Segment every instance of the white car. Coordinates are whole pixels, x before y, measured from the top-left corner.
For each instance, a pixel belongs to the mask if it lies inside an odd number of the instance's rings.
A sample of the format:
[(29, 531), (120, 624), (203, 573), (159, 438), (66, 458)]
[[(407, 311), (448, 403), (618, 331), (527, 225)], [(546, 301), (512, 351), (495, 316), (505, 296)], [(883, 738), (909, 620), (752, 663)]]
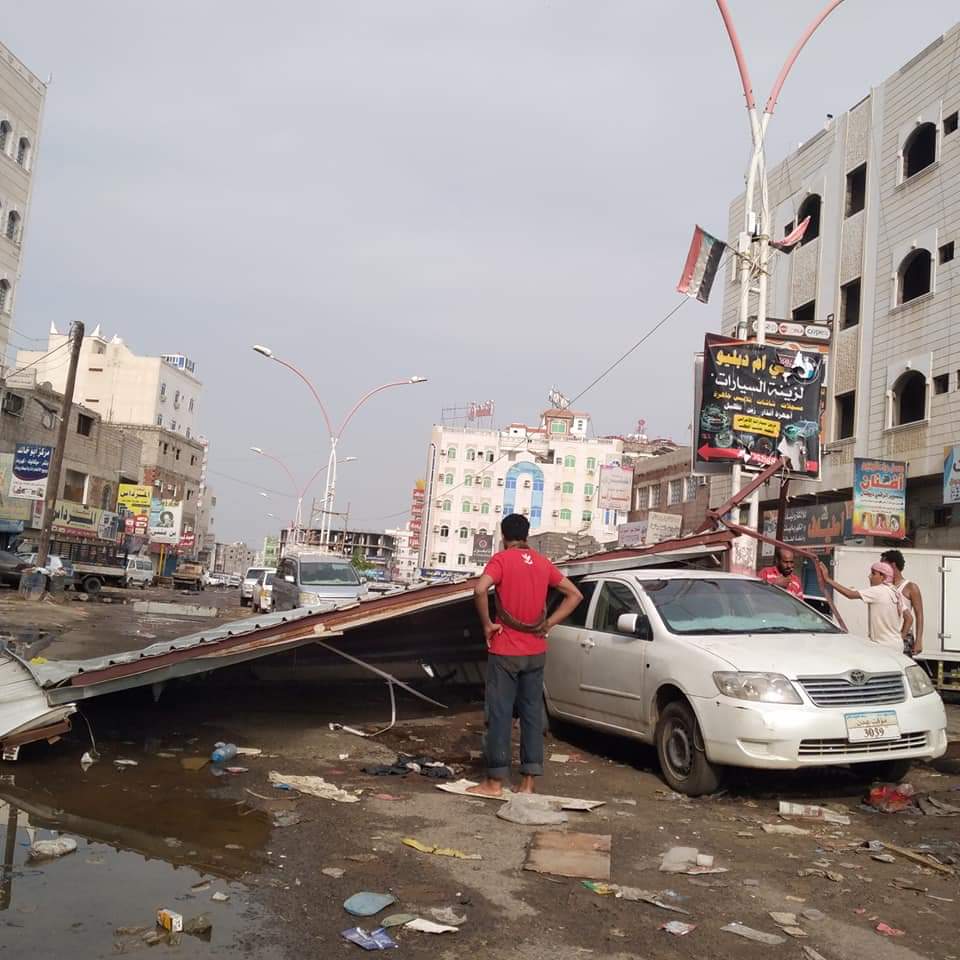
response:
[(271, 572), (268, 568), (260, 567), (252, 567), (247, 569), (246, 573), (240, 585), (240, 606), (250, 605), (252, 601), (253, 591), (253, 586), (262, 574), (266, 572)]
[(545, 674), (545, 702), (549, 717), (624, 734), (655, 745), (665, 781), (675, 790), (694, 796), (717, 789), (725, 766), (783, 769), (842, 764), (861, 765), (862, 773), (894, 780), (903, 775), (912, 760), (941, 757), (947, 749), (945, 708), (923, 668), (896, 651), (849, 634), (783, 590), (751, 578), (689, 570), (643, 570), (588, 576), (578, 584), (585, 598), (569, 620), (551, 630)]
[(272, 610), (272, 592), (275, 573), (271, 571), (264, 571), (254, 583), (252, 591), (252, 608), (254, 612), (268, 612)]

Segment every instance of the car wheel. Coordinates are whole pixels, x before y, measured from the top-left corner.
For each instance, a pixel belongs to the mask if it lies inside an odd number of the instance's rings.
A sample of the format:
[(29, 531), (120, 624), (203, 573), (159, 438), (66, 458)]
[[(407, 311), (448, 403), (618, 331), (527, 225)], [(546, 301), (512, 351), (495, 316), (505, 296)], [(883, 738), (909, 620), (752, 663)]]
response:
[(707, 759), (703, 745), (703, 738), (694, 712), (686, 701), (675, 701), (664, 707), (657, 724), (655, 738), (658, 757), (664, 779), (673, 790), (691, 796), (697, 796), (717, 791), (722, 779), (722, 768), (713, 764)]
[(84, 580), (82, 585), (85, 592), (89, 595), (97, 595), (100, 591), (102, 583), (95, 577), (89, 577)]
[(249, 598), (246, 598), (242, 596), (240, 598), (240, 605), (242, 606), (246, 606), (250, 604), (250, 602)]
[(898, 783), (906, 777), (912, 765), (912, 761), (908, 759), (894, 759), (896, 760), (876, 761), (858, 764), (854, 765), (854, 772), (871, 781), (880, 781)]

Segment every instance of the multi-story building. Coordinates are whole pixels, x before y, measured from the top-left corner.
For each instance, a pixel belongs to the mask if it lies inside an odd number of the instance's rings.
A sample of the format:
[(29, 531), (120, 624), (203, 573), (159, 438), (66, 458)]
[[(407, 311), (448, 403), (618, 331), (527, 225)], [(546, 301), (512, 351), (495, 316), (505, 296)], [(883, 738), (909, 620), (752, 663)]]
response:
[(248, 568), (254, 564), (255, 552), (241, 541), (228, 544), (224, 543), (216, 543), (214, 555), (214, 571), (223, 573), (243, 576)]
[[(150, 357), (136, 355), (118, 335), (108, 339), (102, 335), (99, 325), (84, 337), (77, 371), (75, 399), (99, 412), (104, 420), (120, 423), (155, 426), (188, 439), (197, 439), (197, 417), (202, 384), (197, 377), (195, 363), (178, 354)], [(50, 382), (54, 389), (63, 392), (68, 368), (61, 358), (70, 334), (60, 334), (52, 325), (46, 349), (37, 351), (18, 350), (17, 367), (30, 365), (37, 370), (39, 382)], [(56, 350), (50, 357), (43, 356)]]
[(476, 535), (499, 537), (499, 521), (504, 515), (516, 512), (529, 517), (532, 535), (554, 532), (590, 537), (602, 544), (617, 539), (617, 523), (626, 519), (626, 506), (623, 512), (600, 508), (601, 468), (622, 464), (624, 441), (620, 438), (588, 438), (590, 415), (565, 409), (547, 409), (536, 428), (515, 422), (500, 430), (434, 426), (428, 450), (427, 472), (419, 566), (427, 575), (468, 574), (480, 571), (489, 557), (490, 541), (484, 536), (480, 550), (475, 543)]
[(196, 559), (210, 569), (215, 556), (216, 537), (215, 532), (215, 511), (217, 500), (215, 493), (211, 487), (202, 483), (198, 491), (198, 499), (195, 520)]
[(276, 536), (266, 536), (263, 542), (263, 546), (261, 555), (264, 566), (274, 568), (276, 567), (280, 556), (280, 538)]
[(691, 447), (682, 446), (654, 457), (639, 459), (633, 463), (633, 502), (629, 517), (629, 523), (648, 521), (651, 512), (680, 516), (680, 535), (691, 533), (705, 520), (710, 504), (710, 486), (706, 477), (691, 474)]
[[(802, 244), (772, 263), (768, 308), (768, 334), (796, 336), (814, 321), (832, 324), (823, 426), (824, 454), (821, 483), (794, 482), (789, 490), (793, 500), (849, 500), (852, 495), (854, 457), (902, 461), (907, 463), (907, 538), (919, 547), (960, 547), (960, 510), (942, 503), (943, 448), (960, 443), (960, 339), (956, 337), (960, 299), (960, 261), (955, 255), (960, 236), (960, 71), (954, 69), (960, 55), (960, 28), (957, 24), (850, 108), (834, 118), (769, 172), (772, 234), (779, 238), (810, 217)], [(724, 331), (735, 332), (739, 291), (732, 262), (724, 297)], [(734, 243), (743, 222), (744, 197), (731, 203), (729, 233)]]
[(392, 567), (389, 573), (389, 580), (400, 583), (414, 583), (419, 577), (418, 567), (419, 561), (418, 551), (413, 541), (413, 533), (408, 524), (405, 528), (399, 529), (386, 530), (385, 534), (394, 539), (394, 549)]
[(26, 226), (33, 188), (33, 172), (36, 162), (46, 90), (46, 86), (4, 46), (0, 43), (0, 369), (5, 365), (8, 344), (14, 321), (14, 311), (20, 276)]
[[(351, 558), (355, 557), (368, 566), (364, 573), (367, 578), (389, 580), (394, 562), (395, 538), (391, 532), (377, 531), (332, 529), (329, 531), (328, 548), (329, 552)], [(300, 546), (319, 548), (321, 541), (321, 533), (319, 529), (312, 528), (300, 530)], [(279, 553), (283, 557), (291, 530), (285, 527), (280, 533)]]

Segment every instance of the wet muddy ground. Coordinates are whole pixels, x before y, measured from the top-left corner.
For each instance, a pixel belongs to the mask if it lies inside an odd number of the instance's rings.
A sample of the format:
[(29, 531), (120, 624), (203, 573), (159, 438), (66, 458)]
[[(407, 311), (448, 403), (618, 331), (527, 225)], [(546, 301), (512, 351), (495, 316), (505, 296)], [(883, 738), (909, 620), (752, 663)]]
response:
[[(263, 681), (247, 668), (233, 668), (203, 680), (169, 686), (157, 703), (142, 689), (84, 705), (101, 759), (84, 771), (79, 759), (91, 742), (83, 719), (62, 742), (25, 747), (18, 762), (0, 766), (0, 847), (5, 851), (0, 898), (0, 957), (221, 956), (292, 958), (362, 955), (360, 948), (339, 940), (347, 927), (377, 925), (348, 917), (342, 901), (359, 890), (394, 894), (398, 902), (378, 916), (450, 908), (467, 919), (457, 934), (434, 935), (394, 929), (400, 954), (444, 960), (476, 955), (495, 960), (582, 960), (586, 958), (803, 957), (801, 946), (811, 946), (828, 960), (960, 957), (960, 880), (902, 859), (880, 863), (859, 845), (866, 839), (922, 848), (960, 863), (960, 818), (868, 813), (859, 806), (865, 784), (844, 770), (793, 775), (740, 775), (719, 797), (692, 801), (673, 798), (659, 779), (651, 750), (620, 739), (565, 728), (547, 750), (572, 756), (567, 763), (547, 763), (544, 790), (605, 801), (594, 813), (571, 813), (567, 830), (612, 836), (611, 880), (662, 893), (690, 916), (594, 893), (576, 880), (545, 876), (522, 869), (534, 828), (497, 819), (495, 802), (445, 795), (425, 776), (373, 777), (361, 768), (391, 762), (399, 752), (430, 755), (477, 777), (482, 715), (476, 693), (433, 685), (422, 689), (451, 706), (444, 712), (401, 695), (397, 727), (372, 740), (328, 729), (332, 720), (376, 730), (390, 719), (384, 683), (295, 686)], [(798, 837), (765, 834), (761, 824), (774, 823), (779, 799), (837, 805), (850, 815), (851, 826), (797, 825), (812, 832)], [(269, 773), (319, 776), (362, 795), (358, 803), (336, 803), (277, 789), (269, 782)], [(919, 792), (960, 804), (960, 765), (949, 761), (915, 767), (909, 777)], [(190, 935), (148, 946), (156, 909), (168, 906), (189, 920), (206, 914), (212, 925), (209, 942)], [(704, 877), (662, 874), (658, 855), (676, 845), (699, 847), (728, 872)], [(219, 739), (261, 749), (263, 755), (235, 759), (247, 772), (219, 775), (211, 764), (193, 770)], [(40, 864), (26, 863), (29, 842), (56, 832), (79, 840), (77, 852)], [(769, 911), (799, 912), (814, 907), (824, 918), (798, 921), (807, 938), (798, 941), (780, 933)], [(786, 938), (770, 947), (720, 931), (731, 920)], [(482, 860), (462, 860), (421, 853), (401, 843), (405, 837), (482, 856)], [(659, 928), (672, 918), (696, 924), (694, 932), (678, 938)], [(904, 933), (891, 939), (875, 931), (881, 922)], [(797, 875), (816, 868), (839, 877)]]

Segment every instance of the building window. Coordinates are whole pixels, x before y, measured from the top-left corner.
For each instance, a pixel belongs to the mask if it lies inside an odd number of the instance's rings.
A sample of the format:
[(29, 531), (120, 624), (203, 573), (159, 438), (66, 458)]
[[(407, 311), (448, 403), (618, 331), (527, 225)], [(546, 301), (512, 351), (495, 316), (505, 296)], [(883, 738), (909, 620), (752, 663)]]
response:
[(112, 487), (109, 483), (105, 483), (101, 493), (101, 501), (100, 506), (102, 510), (112, 511), (116, 505), (116, 500), (114, 496)]
[(187, 439), (191, 439), (192, 432), (190, 427), (187, 427), (185, 431), (185, 435)]
[(574, 493), (574, 484), (571, 482), (564, 482), (562, 485), (562, 494), (570, 494)]
[(467, 562), (466, 554), (459, 554), (457, 558), (457, 564), (460, 566), (465, 566)]
[(949, 390), (949, 373), (945, 373), (933, 377), (934, 394), (939, 395), (947, 393)]
[(162, 414), (158, 414), (156, 420), (156, 422), (157, 426), (163, 426), (163, 418)]
[(473, 474), (466, 474), (464, 480), (464, 486), (473, 486)]
[(668, 485), (668, 505), (678, 504), (682, 502), (683, 490), (683, 479), (671, 479)]
[(442, 538), (449, 538), (449, 527), (445, 524), (440, 527), (439, 536)]
[(563, 464), (565, 468), (574, 468), (576, 465), (576, 459), (573, 455), (568, 455), (564, 457)]
[(438, 555), (438, 564), (445, 564), (447, 561), (447, 554), (441, 551)]
[(448, 459), (456, 459), (457, 455), (457, 446), (450, 446), (447, 451), (447, 455)]
[(688, 477), (685, 481), (685, 499), (688, 501), (695, 501), (698, 485), (697, 481), (695, 477)]
[(866, 177), (867, 168), (865, 162), (848, 173), (846, 179), (846, 195), (845, 216), (849, 217), (865, 209)]
[(954, 111), (953, 113), (945, 117), (943, 122), (944, 126), (944, 134), (948, 135), (954, 132), (958, 129), (958, 112)]
[(454, 475), (451, 473), (447, 473), (444, 481), (446, 485), (453, 485), (454, 481)]
[(489, 514), (490, 510), (490, 503), (485, 501), (481, 504), (481, 508), (480, 510), (481, 514)]
[(461, 507), (461, 512), (465, 513), (469, 513), (472, 508), (470, 499), (463, 499)]
[(193, 491), (188, 489), (186, 495), (186, 499), (189, 500), (192, 498)]
[(466, 461), (476, 461), (476, 451), (472, 448), (467, 448), (466, 453)]
[(792, 312), (792, 318), (793, 322), (804, 325), (814, 323), (816, 316), (816, 301), (812, 300), (796, 308)]
[(490, 489), (492, 485), (492, 477), (488, 476), (483, 477), (482, 485), (484, 489)]
[(160, 387), (160, 391), (159, 393), (161, 400), (165, 400), (166, 394), (166, 390), (167, 386), (165, 382), (161, 382)]
[(83, 473), (70, 469), (65, 469), (64, 477), (63, 499), (76, 503), (85, 503), (85, 497), (87, 481), (87, 475)]
[(25, 169), (29, 169), (31, 157), (31, 145), (29, 139), (25, 137), (21, 137), (18, 142), (16, 158), (16, 163)]
[(938, 254), (938, 258), (941, 265), (949, 262), (954, 259), (954, 241), (950, 241), (939, 247)]
[(16, 243), (20, 241), (20, 230), (21, 218), (19, 213), (12, 209), (8, 214), (6, 222), (5, 233), (6, 238)]
[(487, 450), (486, 453), (486, 458), (487, 462), (493, 463), (495, 459), (495, 455), (493, 450)]
[(903, 162), (903, 179), (906, 180), (932, 165), (936, 161), (937, 129), (933, 123), (928, 122), (922, 124), (913, 131), (905, 142), (902, 150)]
[(801, 246), (819, 237), (820, 233), (820, 223), (822, 202), (820, 196), (816, 194), (810, 194), (802, 203), (797, 215), (797, 222), (802, 223), (808, 216), (810, 220), (801, 242)]
[(590, 483), (586, 483), (584, 486), (584, 495), (590, 497), (594, 496), (595, 488), (594, 484)]
[(542, 516), (542, 508), (539, 506), (531, 506), (530, 517), (531, 523), (540, 523)]
[(933, 509), (933, 527), (939, 527), (950, 526), (952, 523), (952, 507), (946, 506)]
[(586, 459), (586, 468), (588, 471), (592, 471), (596, 469), (596, 458), (592, 457)]
[(835, 401), (836, 416), (835, 421), (835, 439), (841, 440), (853, 437), (855, 429), (855, 390), (836, 396)]
[(659, 484), (652, 484), (649, 489), (649, 508), (656, 508), (660, 506), (661, 500), (661, 488)]
[(0, 149), (5, 155), (8, 151), (8, 147), (12, 131), (12, 127), (8, 120), (0, 121)]
[(859, 323), (861, 306), (861, 279), (857, 278), (841, 286), (840, 319), (840, 328), (845, 329), (855, 326)]
[(566, 433), (567, 425), (565, 421), (559, 420), (551, 420), (550, 429), (551, 434), (556, 434), (558, 435)]
[(544, 480), (542, 476), (538, 474), (534, 476), (533, 483), (533, 492), (544, 492)]
[(469, 535), (469, 530), (466, 526), (462, 526), (459, 530), (458, 534), (460, 539), (464, 540), (468, 539)]
[(23, 397), (13, 393), (8, 392), (3, 395), (2, 407), (3, 413), (13, 416), (22, 417), (25, 405), (25, 401)]
[(922, 421), (926, 416), (926, 379), (919, 371), (907, 371), (896, 382), (893, 389), (893, 410), (892, 427)]
[(94, 418), (78, 412), (76, 432), (80, 435), (89, 437), (92, 432), (94, 422)]
[(929, 251), (921, 248), (914, 250), (906, 256), (900, 265), (898, 272), (898, 304), (904, 304), (929, 293), (931, 289), (932, 259)]
[(195, 406), (195, 399), (191, 398), (188, 406), (189, 412), (194, 412)]
[(512, 490), (516, 490), (517, 481), (515, 476), (511, 475), (506, 478), (505, 485), (505, 489)]
[(582, 513), (582, 521), (586, 523), (592, 522), (592, 512), (589, 510), (584, 510)]
[(11, 286), (9, 281), (5, 279), (0, 279), (0, 313), (11, 313), (11, 307), (10, 296)]
[(196, 464), (196, 455), (191, 455), (190, 460), (190, 465), (192, 466)]
[(572, 514), (571, 510), (567, 509), (560, 509), (560, 520), (565, 521), (570, 521), (572, 518)]

